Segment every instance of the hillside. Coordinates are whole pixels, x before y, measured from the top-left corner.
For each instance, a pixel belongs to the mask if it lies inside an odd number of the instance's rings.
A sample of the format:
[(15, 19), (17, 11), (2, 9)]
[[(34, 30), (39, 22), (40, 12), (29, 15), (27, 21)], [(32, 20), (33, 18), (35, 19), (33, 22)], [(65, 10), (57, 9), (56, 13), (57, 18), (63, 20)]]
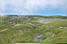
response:
[(49, 17), (45, 16), (0, 16), (0, 44), (6, 44), (19, 43), (67, 43), (67, 17), (59, 16), (47, 16)]

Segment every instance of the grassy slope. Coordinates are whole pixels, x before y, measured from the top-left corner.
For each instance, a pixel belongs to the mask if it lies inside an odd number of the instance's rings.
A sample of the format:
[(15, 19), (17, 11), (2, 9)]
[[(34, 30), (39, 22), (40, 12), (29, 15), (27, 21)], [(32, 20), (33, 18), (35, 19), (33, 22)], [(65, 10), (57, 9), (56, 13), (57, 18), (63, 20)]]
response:
[[(44, 43), (67, 43), (67, 22), (66, 24), (67, 21), (62, 21), (64, 22), (56, 22), (48, 24), (49, 25), (53, 25), (53, 26), (55, 29), (52, 29), (51, 32), (53, 32), (54, 36), (54, 37), (51, 36), (44, 40)], [(65, 27), (63, 28), (58, 28), (59, 27)], [(55, 27), (56, 27), (56, 28), (55, 28)]]
[[(62, 43), (67, 42), (67, 34), (66, 36), (67, 32), (67, 21), (66, 20), (62, 21), (57, 21), (46, 24), (42, 24), (37, 22), (37, 19), (35, 19), (31, 18), (33, 19), (29, 21), (25, 21), (28, 19), (24, 20), (22, 21), (24, 22), (19, 22), (18, 20), (18, 24), (22, 24), (18, 26), (16, 26), (9, 23), (8, 21), (8, 24), (6, 19), (3, 23), (3, 21), (0, 21), (0, 31), (5, 30), (3, 29), (8, 29), (8, 30), (1, 32), (0, 33), (0, 44), (9, 44), (13, 42), (21, 42), (19, 43), (24, 42), (36, 42), (33, 40), (35, 36), (39, 34), (44, 35), (45, 38), (43, 42), (46, 43), (60, 43), (64, 42)], [(18, 30), (21, 30), (23, 32), (18, 32)], [(64, 28), (59, 28), (61, 27), (66, 27)], [(39, 19), (39, 18), (38, 17), (38, 19)], [(1, 19), (0, 18), (0, 20), (1, 20)], [(3, 18), (3, 20), (4, 20), (4, 19)], [(50, 27), (51, 26), (53, 27)]]

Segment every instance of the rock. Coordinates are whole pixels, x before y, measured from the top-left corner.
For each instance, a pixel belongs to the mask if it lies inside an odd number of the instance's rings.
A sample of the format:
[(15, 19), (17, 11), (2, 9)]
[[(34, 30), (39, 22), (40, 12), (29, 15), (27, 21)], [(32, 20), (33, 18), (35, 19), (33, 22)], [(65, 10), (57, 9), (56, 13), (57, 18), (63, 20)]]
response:
[(64, 27), (59, 27), (60, 29), (64, 29)]
[(35, 35), (34, 41), (37, 42), (42, 42), (44, 38), (44, 36), (42, 35), (37, 35), (36, 37)]
[(17, 27), (15, 26), (20, 26), (22, 24), (17, 24), (13, 26)]

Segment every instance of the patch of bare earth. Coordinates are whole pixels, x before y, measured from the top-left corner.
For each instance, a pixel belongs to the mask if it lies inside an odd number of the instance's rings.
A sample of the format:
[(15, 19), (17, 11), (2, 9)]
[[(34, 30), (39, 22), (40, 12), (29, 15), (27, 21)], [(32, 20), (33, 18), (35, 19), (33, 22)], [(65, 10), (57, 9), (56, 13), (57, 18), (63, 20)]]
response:
[(8, 28), (1, 30), (0, 32), (3, 32), (8, 30)]

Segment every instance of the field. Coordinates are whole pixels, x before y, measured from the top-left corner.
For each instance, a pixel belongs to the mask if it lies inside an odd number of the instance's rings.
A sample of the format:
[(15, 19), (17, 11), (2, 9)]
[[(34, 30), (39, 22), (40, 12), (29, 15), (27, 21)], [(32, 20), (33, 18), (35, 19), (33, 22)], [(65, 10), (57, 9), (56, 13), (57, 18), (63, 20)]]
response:
[(10, 15), (8, 16), (0, 16), (0, 44), (7, 44), (20, 43), (42, 43), (40, 44), (46, 43), (44, 44), (48, 43), (52, 43), (50, 44), (54, 43), (52, 44), (59, 43), (67, 43), (67, 17), (61, 16), (16, 16), (18, 15), (14, 16)]

